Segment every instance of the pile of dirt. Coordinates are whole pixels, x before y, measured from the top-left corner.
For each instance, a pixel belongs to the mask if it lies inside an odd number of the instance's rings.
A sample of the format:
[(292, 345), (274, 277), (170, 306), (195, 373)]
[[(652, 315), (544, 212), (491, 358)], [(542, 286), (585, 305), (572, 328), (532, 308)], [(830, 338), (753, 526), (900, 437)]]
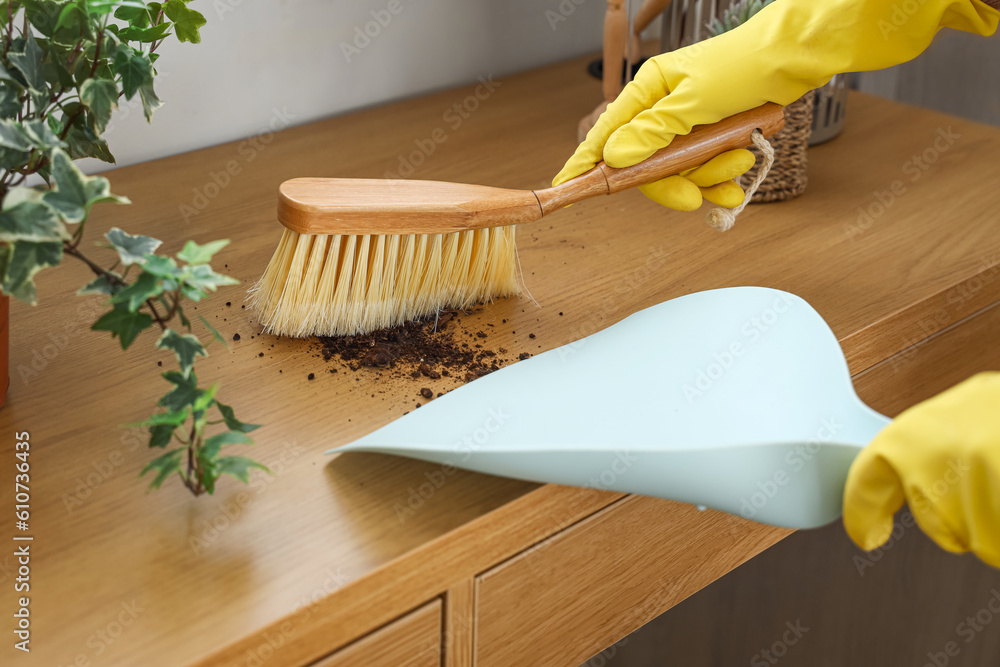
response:
[[(467, 382), (497, 370), (516, 359), (509, 359), (504, 348), (491, 349), (487, 343), (489, 334), (484, 331), (461, 331), (457, 326), (461, 321), (462, 311), (444, 310), (435, 318), (404, 323), (398, 326), (362, 335), (335, 337), (317, 337), (322, 357), (327, 361), (338, 359), (353, 372), (371, 368), (418, 380), (446, 377)], [(431, 393), (429, 389), (422, 395)]]

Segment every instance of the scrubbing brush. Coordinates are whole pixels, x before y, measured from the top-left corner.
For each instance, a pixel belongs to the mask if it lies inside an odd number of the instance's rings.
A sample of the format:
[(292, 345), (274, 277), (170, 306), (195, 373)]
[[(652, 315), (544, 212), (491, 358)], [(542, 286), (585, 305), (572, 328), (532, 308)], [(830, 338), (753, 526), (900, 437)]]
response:
[(284, 182), (279, 189), (278, 220), (287, 228), (261, 279), (250, 291), (247, 299), (267, 332), (290, 336), (359, 334), (391, 326), (434, 313), (445, 307), (462, 308), (519, 292), (514, 226), (534, 220), (578, 201), (653, 182), (698, 166), (726, 151), (750, 145), (754, 129), (769, 137), (782, 128), (784, 122), (781, 107), (770, 103), (710, 125), (698, 126), (643, 162), (618, 170), (601, 163), (589, 172), (555, 187), (533, 191), (431, 181), (299, 178)]

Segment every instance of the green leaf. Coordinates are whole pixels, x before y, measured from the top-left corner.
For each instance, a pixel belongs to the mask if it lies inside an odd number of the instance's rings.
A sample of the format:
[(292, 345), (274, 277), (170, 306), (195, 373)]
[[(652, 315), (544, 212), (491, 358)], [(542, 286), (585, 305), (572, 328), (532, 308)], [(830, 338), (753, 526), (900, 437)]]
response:
[(28, 29), (23, 51), (8, 53), (8, 60), (23, 76), (29, 87), (36, 92), (44, 92), (47, 87), (44, 79), (42, 63), (44, 55), (34, 38), (32, 31)]
[(163, 292), (164, 287), (159, 277), (143, 270), (137, 279), (113, 296), (112, 303), (117, 304), (125, 304), (129, 311), (136, 312), (149, 299), (157, 296)]
[(152, 82), (140, 87), (139, 92), (142, 103), (144, 116), (148, 122), (151, 122), (152, 118), (154, 112), (164, 104), (158, 97), (154, 91)]
[(169, 22), (163, 22), (156, 25), (141, 28), (133, 26), (119, 30), (118, 33), (119, 38), (124, 42), (152, 43), (162, 39), (170, 34), (170, 28), (172, 24)]
[(72, 27), (72, 26), (86, 23), (87, 17), (86, 12), (79, 2), (71, 2), (62, 8), (58, 17), (54, 30), (57, 31), (64, 27)]
[(39, 119), (26, 120), (23, 124), (23, 130), (33, 147), (43, 152), (53, 148), (61, 148), (67, 146), (52, 130), (46, 121)]
[(145, 5), (137, 0), (87, 0), (88, 13), (93, 16), (100, 16), (108, 14), (115, 10), (116, 7), (123, 6), (134, 8), (143, 8)]
[(140, 332), (151, 325), (153, 320), (150, 315), (140, 312), (133, 312), (129, 310), (127, 305), (123, 303), (116, 303), (112, 310), (106, 313), (93, 324), (91, 330), (111, 331), (113, 337), (118, 337), (123, 350), (128, 348)]
[(121, 77), (122, 85), (126, 99), (131, 99), (142, 86), (152, 83), (153, 79), (153, 73), (152, 64), (147, 54), (141, 52), (123, 44), (116, 54), (113, 66), (113, 71)]
[(150, 489), (158, 489), (166, 479), (172, 474), (180, 471), (180, 461), (185, 448), (180, 448), (170, 451), (155, 459), (141, 470), (140, 477), (151, 471), (156, 470), (157, 473), (150, 485)]
[(197, 386), (197, 380), (195, 372), (185, 375), (177, 371), (168, 371), (163, 373), (162, 377), (175, 385), (174, 389), (160, 399), (158, 405), (172, 410), (179, 410), (193, 404), (203, 392)]
[(150, 24), (150, 13), (144, 5), (142, 7), (128, 6), (121, 6), (114, 12), (114, 16), (119, 19), (126, 21), (131, 27), (138, 28), (144, 28)]
[(247, 436), (243, 432), (233, 431), (227, 431), (206, 439), (198, 454), (199, 458), (203, 458), (207, 460), (215, 459), (223, 446), (238, 444), (253, 444), (253, 440)]
[(227, 474), (234, 476), (242, 482), (247, 483), (249, 480), (249, 473), (252, 468), (260, 469), (270, 474), (274, 473), (266, 466), (249, 458), (236, 456), (218, 458), (215, 464), (215, 469), (218, 475)]
[(181, 285), (181, 290), (184, 297), (192, 301), (197, 302), (206, 297), (207, 293), (191, 285), (185, 283)]
[(146, 255), (154, 252), (162, 244), (160, 240), (150, 237), (138, 235), (131, 235), (114, 226), (105, 236), (118, 253), (124, 266), (135, 264), (143, 264), (146, 259)]
[(181, 371), (186, 377), (189, 373), (197, 356), (207, 357), (208, 353), (197, 337), (190, 334), (180, 334), (172, 329), (166, 329), (156, 344), (157, 349), (169, 349), (173, 351), (178, 359)]
[(64, 227), (53, 209), (41, 202), (23, 201), (10, 208), (0, 212), (0, 241), (11, 242), (15, 241), (54, 242), (59, 242), (68, 237)]
[(214, 272), (208, 264), (200, 264), (189, 268), (185, 273), (184, 278), (185, 283), (193, 287), (207, 292), (216, 290), (219, 286), (239, 284), (239, 281), (225, 275)]
[[(200, 314), (198, 317), (211, 334), (213, 339), (217, 340), (225, 346), (228, 351), (229, 348), (228, 343), (218, 330), (213, 326)], [(231, 425), (230, 428), (234, 428)]]
[(90, 109), (94, 116), (97, 132), (103, 132), (111, 118), (113, 110), (118, 106), (117, 102), (119, 94), (117, 85), (114, 81), (94, 78), (86, 80), (80, 88), (80, 97), (83, 103)]
[(207, 23), (203, 15), (197, 11), (189, 8), (182, 0), (168, 0), (163, 5), (163, 10), (167, 17), (173, 21), (177, 37), (180, 42), (200, 43), (201, 39), (199, 29)]
[(22, 107), (17, 87), (13, 85), (0, 84), (0, 118), (13, 118), (20, 111)]
[(191, 331), (191, 324), (189, 320), (186, 316), (183, 309), (179, 304), (176, 308), (176, 313), (181, 322), (182, 326), (186, 327), (189, 332)]
[(214, 383), (206, 390), (199, 397), (192, 405), (192, 410), (198, 420), (202, 417), (205, 410), (213, 403), (214, 397), (220, 387), (219, 383)]
[[(17, 87), (22, 87), (22, 82), (16, 78), (0, 63), (0, 81), (5, 81), (12, 82)], [(3, 6), (3, 3), (0, 3), (0, 10)]]
[(180, 253), (176, 254), (178, 259), (193, 265), (196, 264), (204, 264), (210, 262), (212, 258), (215, 254), (229, 243), (229, 240), (219, 240), (200, 245), (189, 239)]
[(176, 428), (176, 426), (165, 424), (151, 426), (149, 429), (150, 437), (148, 447), (162, 448), (169, 444)]
[(150, 418), (139, 422), (135, 422), (124, 425), (125, 428), (142, 427), (147, 427), (161, 425), (170, 425), (177, 426), (183, 423), (186, 419), (189, 413), (187, 407), (179, 410), (153, 414)]
[(88, 295), (92, 294), (109, 295), (113, 295), (121, 289), (121, 285), (115, 284), (108, 279), (106, 275), (101, 275), (77, 291), (77, 295)]
[(4, 119), (0, 121), (0, 146), (14, 150), (24, 152), (30, 151), (33, 147), (31, 139), (21, 123), (13, 120)]
[(248, 433), (260, 428), (260, 425), (243, 423), (235, 417), (233, 408), (216, 401), (216, 406), (219, 410), (229, 431), (237, 431), (243, 433)]
[(147, 255), (143, 267), (144, 270), (164, 278), (172, 278), (178, 276), (181, 272), (173, 258), (159, 255)]
[(9, 189), (2, 201), (2, 210), (9, 210), (21, 203), (29, 202), (34, 203), (42, 202), (42, 193), (34, 188), (23, 186), (14, 186)]
[(37, 303), (33, 278), (36, 273), (44, 268), (58, 265), (62, 257), (62, 242), (41, 242), (19, 241), (14, 244), (8, 259), (2, 287), (4, 293), (17, 298), (32, 305)]
[(110, 151), (106, 140), (97, 136), (92, 129), (83, 122), (81, 115), (70, 129), (66, 137), (69, 153), (73, 159), (88, 157), (96, 158), (111, 164), (115, 163), (115, 159)]
[(119, 203), (129, 203), (126, 198), (114, 196), (110, 192), (110, 184), (106, 178), (99, 176), (88, 177), (81, 172), (66, 153), (60, 150), (54, 150), (52, 154), (52, 178), (56, 189), (43, 194), (44, 201), (58, 211), (68, 223), (78, 223), (86, 218), (93, 204), (103, 201), (113, 201)]
[(0, 147), (0, 169), (21, 171), (27, 164), (29, 153), (16, 151), (6, 148)]

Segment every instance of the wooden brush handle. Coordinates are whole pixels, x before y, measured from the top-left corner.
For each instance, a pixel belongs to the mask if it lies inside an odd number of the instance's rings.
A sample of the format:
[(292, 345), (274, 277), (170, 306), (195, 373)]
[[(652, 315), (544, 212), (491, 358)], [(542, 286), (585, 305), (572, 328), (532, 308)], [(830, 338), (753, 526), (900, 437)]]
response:
[(689, 134), (676, 136), (670, 144), (638, 164), (623, 168), (613, 168), (601, 162), (590, 171), (555, 187), (534, 191), (544, 215), (563, 207), (594, 196), (616, 193), (629, 188), (654, 182), (703, 164), (712, 158), (729, 150), (747, 147), (752, 144), (751, 135), (754, 129), (760, 129), (765, 137), (770, 137), (784, 127), (784, 118), (781, 105), (767, 103), (756, 108), (731, 116), (713, 124), (694, 127)]

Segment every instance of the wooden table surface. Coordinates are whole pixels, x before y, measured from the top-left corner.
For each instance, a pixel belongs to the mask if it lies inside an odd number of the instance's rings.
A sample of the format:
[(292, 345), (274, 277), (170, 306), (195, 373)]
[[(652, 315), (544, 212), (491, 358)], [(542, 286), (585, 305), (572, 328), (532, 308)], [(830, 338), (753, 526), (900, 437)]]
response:
[[(137, 472), (152, 458), (141, 435), (118, 426), (144, 417), (167, 387), (155, 362), (175, 363), (170, 356), (150, 353), (156, 336), (147, 331), (125, 355), (106, 333), (89, 332), (101, 300), (73, 295), (89, 276), (73, 259), (39, 277), (40, 306), (13, 304), (11, 316), (11, 387), (0, 418), (3, 501), (12, 504), (14, 432), (30, 431), (32, 471), (32, 655), (13, 664), (173, 665), (245, 663), (246, 651), (269, 635), (295, 639), (267, 664), (301, 664), (317, 657), (315, 636), (332, 646), (343, 644), (442, 592), (456, 575), (473, 575), (621, 497), (613, 493), (536, 484), (456, 472), (401, 523), (396, 510), (435, 466), (377, 455), (322, 456), (322, 452), (381, 426), (414, 406), (418, 385), (366, 372), (328, 374), (311, 341), (265, 337), (240, 305), (245, 289), (261, 274), (281, 234), (273, 213), (278, 183), (297, 176), (382, 177), (430, 140), (434, 147), (411, 176), (527, 189), (545, 186), (574, 148), (575, 125), (600, 96), (579, 59), (479, 85), (478, 107), (464, 118), (448, 110), (475, 95), (474, 85), (111, 172), (112, 191), (132, 198), (133, 206), (99, 206), (88, 225), (91, 242), (112, 225), (164, 239), (164, 251), (177, 252), (185, 240), (233, 239), (215, 263), (242, 282), (199, 305), (198, 311), (236, 341), (199, 364), (202, 381), (222, 383), (219, 396), (245, 420), (261, 423), (251, 455), (273, 467), (275, 476), (254, 476), (249, 487), (227, 478), (212, 497), (194, 498), (174, 480), (148, 494)], [(702, 289), (756, 284), (788, 290), (808, 299), (840, 337), (855, 374), (996, 301), (1000, 222), (996, 213), (1000, 132), (989, 127), (854, 94), (842, 138), (810, 150), (808, 193), (792, 202), (749, 207), (732, 231), (720, 234), (703, 223), (703, 213), (683, 214), (657, 207), (636, 192), (584, 202), (521, 231), (518, 246), (526, 283), (540, 308), (527, 298), (501, 300), (462, 320), (472, 332), (492, 323), (490, 343), (516, 353), (547, 350), (595, 332), (642, 308)], [(14, 609), (12, 548), (0, 556), (3, 614)], [(787, 533), (747, 523), (758, 551)], [(708, 553), (727, 549), (734, 538), (720, 531), (720, 539), (691, 545)], [(3, 508), (0, 535), (14, 535), (12, 512)], [(239, 170), (222, 188), (210, 185), (228, 167)], [(15, 654), (9, 634), (1, 651), (4, 664)], [(705, 511), (704, 522), (739, 521)]]

